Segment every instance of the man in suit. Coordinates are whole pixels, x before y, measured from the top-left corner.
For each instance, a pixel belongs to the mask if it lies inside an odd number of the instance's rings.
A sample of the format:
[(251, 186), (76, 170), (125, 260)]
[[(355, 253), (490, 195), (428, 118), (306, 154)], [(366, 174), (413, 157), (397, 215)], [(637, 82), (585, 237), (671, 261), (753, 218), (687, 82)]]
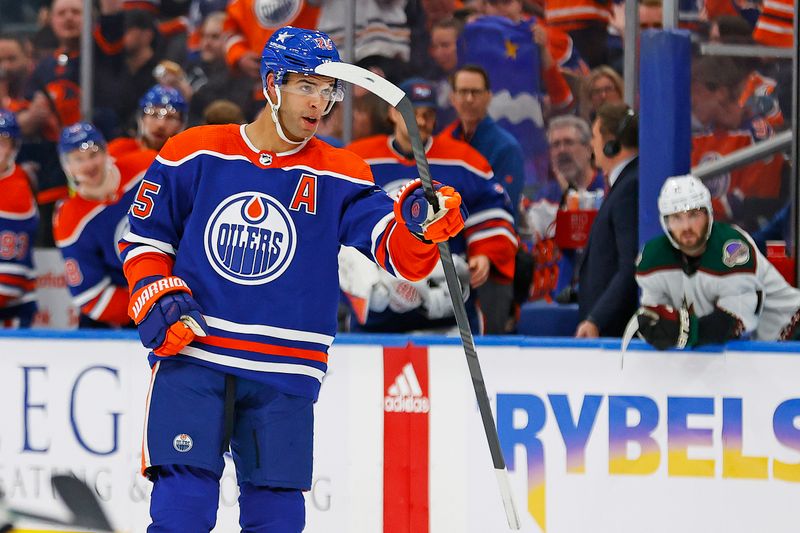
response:
[(597, 165), (608, 178), (608, 193), (593, 223), (580, 272), (578, 301), (580, 322), (576, 331), (576, 337), (621, 336), (628, 320), (636, 310), (638, 297), (635, 279), (635, 261), (638, 249), (638, 116), (624, 104), (604, 104), (598, 111), (592, 130), (592, 147)]

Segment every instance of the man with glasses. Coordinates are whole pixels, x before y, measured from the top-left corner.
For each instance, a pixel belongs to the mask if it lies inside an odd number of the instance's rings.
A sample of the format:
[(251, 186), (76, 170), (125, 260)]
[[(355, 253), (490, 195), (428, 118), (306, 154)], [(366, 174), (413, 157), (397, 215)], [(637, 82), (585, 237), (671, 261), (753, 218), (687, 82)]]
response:
[(513, 212), (517, 212), (525, 179), (523, 151), (518, 141), (506, 130), (501, 127), (489, 116), (488, 111), (492, 96), (488, 74), (482, 67), (475, 65), (465, 65), (455, 71), (450, 79), (452, 89), (450, 100), (456, 111), (458, 119), (443, 130), (442, 134), (467, 142), (488, 160), (494, 174), (494, 180), (505, 189), (510, 199)]

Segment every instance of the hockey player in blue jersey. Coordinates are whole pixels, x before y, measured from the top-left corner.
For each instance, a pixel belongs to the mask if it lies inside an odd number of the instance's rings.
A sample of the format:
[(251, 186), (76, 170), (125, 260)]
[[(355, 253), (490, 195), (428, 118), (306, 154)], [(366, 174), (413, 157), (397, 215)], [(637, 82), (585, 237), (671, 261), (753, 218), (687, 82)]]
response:
[(31, 190), (29, 177), (21, 167), (15, 164), (15, 158), (20, 144), (21, 134), (14, 113), (6, 109), (0, 108), (0, 189), (3, 193), (0, 197), (0, 329), (7, 328), (30, 327), (37, 308), (35, 296), (35, 274), (32, 261), (32, 248), (39, 221), (39, 216), (34, 196)]
[(116, 243), (127, 230), (127, 213), (143, 174), (155, 158), (156, 152), (151, 150), (132, 153), (113, 160), (109, 155), (104, 137), (91, 123), (79, 122), (62, 130), (58, 147), (63, 169), (68, 178), (71, 190), (70, 197), (57, 205), (53, 220), (53, 236), (65, 262), (66, 281), (74, 303), (80, 310), (80, 327), (125, 327), (131, 324), (127, 312), (129, 293)]
[(317, 31), (285, 27), (276, 31), (265, 46), (260, 68), (267, 108), (252, 124), (195, 127), (168, 140), (141, 183), (129, 215), (130, 230), (119, 243), (131, 294), (129, 312), (149, 353), (152, 370), (143, 443), (143, 471), (154, 481), (149, 532), (210, 531), (215, 525), (224, 451), (232, 450), (240, 492), (240, 526), (246, 532), (297, 533), (305, 524), (303, 491), (311, 488), (312, 470), (313, 409), (327, 365), (327, 352), (335, 336), (338, 298), (338, 252), (340, 245), (352, 246), (396, 276), (416, 281), (429, 274), (439, 259), (436, 244), (458, 233), (465, 223), (459, 194), (450, 187), (438, 187), (442, 211), (429, 210), (418, 180), (410, 183), (394, 201), (375, 185), (368, 165), (352, 152), (334, 148), (313, 136), (321, 119), (343, 95), (341, 81), (313, 74), (316, 65), (340, 59), (331, 38)]

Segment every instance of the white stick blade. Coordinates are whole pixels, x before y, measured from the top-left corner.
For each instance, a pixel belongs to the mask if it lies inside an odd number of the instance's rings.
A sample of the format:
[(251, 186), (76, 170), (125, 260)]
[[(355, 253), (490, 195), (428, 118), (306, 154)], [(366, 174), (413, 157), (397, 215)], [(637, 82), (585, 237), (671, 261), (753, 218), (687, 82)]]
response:
[(346, 81), (370, 91), (389, 103), (392, 107), (396, 107), (405, 95), (403, 91), (393, 84), (370, 71), (352, 64), (341, 62), (331, 62), (321, 64), (315, 68), (315, 73), (320, 75), (332, 77)]
[(504, 467), (503, 469), (495, 469), (497, 479), (509, 527), (512, 530), (520, 530), (521, 526), (515, 503), (512, 495), (508, 472)]

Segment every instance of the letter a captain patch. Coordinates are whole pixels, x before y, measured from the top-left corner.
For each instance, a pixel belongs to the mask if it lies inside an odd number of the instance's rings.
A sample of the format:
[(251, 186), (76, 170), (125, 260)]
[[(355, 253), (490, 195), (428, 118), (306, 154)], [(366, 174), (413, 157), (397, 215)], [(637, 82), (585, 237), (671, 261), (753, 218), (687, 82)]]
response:
[(302, 174), (293, 197), (290, 207), (292, 211), (300, 211), (302, 208), (307, 214), (316, 215), (316, 195), (317, 177), (309, 174)]

